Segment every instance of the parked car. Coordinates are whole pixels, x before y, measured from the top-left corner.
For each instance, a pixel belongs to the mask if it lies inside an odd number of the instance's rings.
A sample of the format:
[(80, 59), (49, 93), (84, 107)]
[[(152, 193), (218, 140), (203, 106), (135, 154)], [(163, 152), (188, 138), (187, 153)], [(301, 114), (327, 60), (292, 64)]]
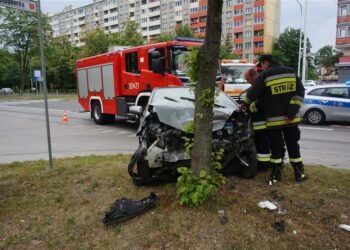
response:
[(350, 84), (333, 84), (329, 85), (323, 85), (307, 88), (303, 104), (300, 110), (300, 115), (310, 124), (318, 125), (323, 123), (326, 121), (331, 121), (350, 122)]
[(13, 94), (13, 90), (10, 88), (4, 88), (0, 89), (0, 94), (3, 95), (12, 95)]
[(313, 80), (305, 80), (304, 86), (307, 87), (316, 86), (316, 82)]

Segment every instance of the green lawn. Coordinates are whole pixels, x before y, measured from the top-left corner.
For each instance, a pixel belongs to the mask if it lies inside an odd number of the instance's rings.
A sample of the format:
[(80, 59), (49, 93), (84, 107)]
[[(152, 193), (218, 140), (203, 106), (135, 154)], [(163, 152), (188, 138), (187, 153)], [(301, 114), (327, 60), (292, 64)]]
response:
[[(21, 96), (17, 94), (12, 94), (14, 95), (0, 95), (0, 100), (44, 100), (44, 96), (39, 94), (26, 94)], [(77, 100), (77, 94), (48, 94), (48, 99), (53, 99), (72, 100)]]
[[(175, 194), (176, 184), (139, 187), (134, 186), (127, 172), (127, 166), (130, 156), (122, 155), (114, 156), (98, 156), (67, 158), (54, 161), (54, 169), (50, 172), (47, 161), (37, 161), (0, 165), (0, 249), (157, 249), (347, 249), (350, 245), (350, 233), (339, 228), (339, 224), (350, 224), (350, 171), (331, 169), (319, 166), (306, 166), (306, 171), (311, 177), (307, 182), (295, 185), (290, 167), (284, 168), (284, 181), (272, 187), (266, 185), (267, 174), (262, 174), (251, 180), (230, 177), (217, 195), (199, 208), (180, 207)], [(151, 191), (162, 194), (159, 205), (154, 209), (132, 219), (111, 227), (105, 227), (101, 222), (104, 213), (111, 206), (115, 199), (123, 197), (138, 199), (148, 196)], [(256, 203), (263, 200), (275, 201), (287, 214), (280, 214), (259, 208)], [(285, 233), (277, 232), (273, 227), (273, 223), (284, 219)], [(225, 225), (220, 222), (218, 210), (225, 210), (228, 216), (228, 221)]]

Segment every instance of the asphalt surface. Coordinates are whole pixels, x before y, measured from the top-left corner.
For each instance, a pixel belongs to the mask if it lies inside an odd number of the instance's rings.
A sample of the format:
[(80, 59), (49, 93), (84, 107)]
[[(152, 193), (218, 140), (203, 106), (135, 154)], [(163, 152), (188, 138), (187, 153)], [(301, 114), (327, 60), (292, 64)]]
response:
[[(100, 155), (124, 153), (131, 154), (136, 150), (138, 143), (136, 135), (137, 125), (120, 120), (110, 125), (96, 125), (88, 113), (82, 113), (80, 105), (75, 101), (49, 100), (50, 125), (53, 157), (57, 158), (95, 154)], [(0, 163), (6, 163), (17, 161), (48, 159), (48, 152), (44, 106), (43, 101), (0, 101), (0, 136), (1, 140), (0, 149)], [(301, 125), (301, 150), (303, 159), (306, 164), (319, 164), (334, 168), (343, 168), (350, 169), (350, 125), (329, 124), (324, 126), (313, 126)], [(64, 109), (67, 111), (69, 122), (62, 122)]]

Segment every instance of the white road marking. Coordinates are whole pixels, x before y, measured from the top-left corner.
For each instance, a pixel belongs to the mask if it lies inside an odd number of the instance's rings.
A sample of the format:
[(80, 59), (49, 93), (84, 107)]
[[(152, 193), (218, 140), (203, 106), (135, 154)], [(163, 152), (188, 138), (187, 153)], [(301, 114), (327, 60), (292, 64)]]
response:
[(104, 133), (115, 132), (115, 130), (103, 130), (105, 131), (101, 131)]
[(300, 129), (313, 130), (328, 131), (333, 131), (334, 129), (327, 128), (323, 128), (311, 127), (299, 127)]
[(116, 135), (129, 134), (130, 132), (125, 131), (121, 131), (116, 133), (114, 134)]

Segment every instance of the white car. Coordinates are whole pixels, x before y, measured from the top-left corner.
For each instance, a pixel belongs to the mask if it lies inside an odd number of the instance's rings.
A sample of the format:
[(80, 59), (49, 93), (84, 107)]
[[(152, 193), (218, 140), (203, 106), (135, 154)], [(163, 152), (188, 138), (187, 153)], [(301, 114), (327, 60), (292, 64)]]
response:
[(304, 101), (302, 106), (300, 110), (300, 115), (310, 124), (318, 125), (323, 123), (326, 121), (331, 121), (350, 122), (350, 84), (328, 84), (307, 88), (306, 91)]
[(10, 88), (4, 88), (0, 89), (0, 94), (3, 95), (12, 95), (13, 94), (13, 90)]

